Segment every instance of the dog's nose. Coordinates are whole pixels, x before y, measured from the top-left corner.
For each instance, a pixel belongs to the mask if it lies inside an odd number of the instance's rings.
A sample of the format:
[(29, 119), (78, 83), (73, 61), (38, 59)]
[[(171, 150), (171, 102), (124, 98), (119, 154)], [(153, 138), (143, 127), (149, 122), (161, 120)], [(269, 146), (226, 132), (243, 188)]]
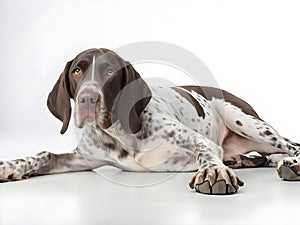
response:
[(82, 105), (92, 106), (96, 104), (98, 101), (99, 103), (99, 96), (100, 98), (99, 94), (95, 93), (96, 92), (88, 91), (88, 90), (81, 93), (80, 94), (78, 100), (79, 98), (79, 103)]

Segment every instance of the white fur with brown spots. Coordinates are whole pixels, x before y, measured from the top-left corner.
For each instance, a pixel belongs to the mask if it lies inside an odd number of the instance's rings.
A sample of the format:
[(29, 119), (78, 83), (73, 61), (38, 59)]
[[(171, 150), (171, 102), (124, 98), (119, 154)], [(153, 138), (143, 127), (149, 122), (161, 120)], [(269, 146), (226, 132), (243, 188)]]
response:
[[(64, 123), (61, 133), (65, 132), (68, 126), (71, 112), (70, 99), (75, 99), (75, 124), (79, 127), (83, 127), (82, 139), (73, 153), (55, 154), (48, 152), (42, 152), (33, 157), (4, 162), (0, 161), (0, 181), (10, 181), (23, 179), (34, 175), (38, 175), (90, 170), (106, 165), (111, 165), (129, 171), (178, 171), (182, 172), (191, 171), (197, 171), (190, 182), (190, 187), (201, 193), (214, 194), (229, 194), (236, 193), (238, 188), (244, 184), (234, 173), (231, 168), (267, 166), (277, 166), (279, 176), (285, 180), (300, 180), (300, 145), (282, 137), (277, 131), (259, 117), (250, 105), (233, 95), (220, 89), (205, 87), (188, 86), (178, 87), (149, 87), (129, 63), (120, 58), (117, 54), (106, 49), (92, 49), (81, 53), (68, 63), (48, 98), (48, 107), (53, 114)], [(130, 109), (124, 109), (128, 104)], [(92, 71), (89, 65), (93, 65)]]

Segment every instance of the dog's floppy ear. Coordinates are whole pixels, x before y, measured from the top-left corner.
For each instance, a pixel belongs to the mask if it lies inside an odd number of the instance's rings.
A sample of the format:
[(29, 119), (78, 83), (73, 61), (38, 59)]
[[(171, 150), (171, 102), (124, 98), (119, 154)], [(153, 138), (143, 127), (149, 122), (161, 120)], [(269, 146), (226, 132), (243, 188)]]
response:
[(133, 67), (130, 63), (126, 61), (125, 63), (126, 65), (123, 69), (122, 89), (118, 96), (116, 100), (117, 111), (115, 115), (117, 114), (117, 118), (120, 122), (121, 125), (125, 131), (134, 134), (138, 132), (141, 128), (142, 124), (142, 120), (140, 119), (140, 115), (144, 110), (151, 98), (151, 92), (148, 86), (145, 81), (141, 78), (139, 74)]
[(70, 91), (70, 85), (68, 77), (69, 71), (70, 68), (73, 61), (73, 60), (67, 63), (63, 71), (48, 97), (47, 104), (48, 107), (51, 113), (57, 118), (63, 122), (63, 124), (62, 128), (60, 132), (61, 134), (65, 133), (68, 127), (71, 115)]

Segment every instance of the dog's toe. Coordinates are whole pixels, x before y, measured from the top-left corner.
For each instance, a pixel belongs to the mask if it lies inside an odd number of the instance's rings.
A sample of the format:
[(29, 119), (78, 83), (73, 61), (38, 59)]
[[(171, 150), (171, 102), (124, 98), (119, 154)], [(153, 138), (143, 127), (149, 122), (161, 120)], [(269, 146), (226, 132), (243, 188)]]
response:
[(211, 187), (209, 183), (209, 181), (206, 181), (201, 184), (198, 184), (195, 186), (195, 190), (201, 193), (206, 194), (211, 194)]
[(212, 187), (212, 193), (215, 194), (225, 194), (227, 193), (227, 189), (226, 185), (227, 187), (225, 180), (219, 180), (221, 181), (217, 181)]
[(243, 182), (237, 177), (234, 174), (230, 169), (226, 168), (208, 168), (208, 169), (197, 171), (199, 172), (195, 175), (190, 183), (190, 187), (198, 192), (205, 194), (220, 195), (224, 195), (233, 194), (237, 192), (239, 188), (239, 186), (243, 186)]

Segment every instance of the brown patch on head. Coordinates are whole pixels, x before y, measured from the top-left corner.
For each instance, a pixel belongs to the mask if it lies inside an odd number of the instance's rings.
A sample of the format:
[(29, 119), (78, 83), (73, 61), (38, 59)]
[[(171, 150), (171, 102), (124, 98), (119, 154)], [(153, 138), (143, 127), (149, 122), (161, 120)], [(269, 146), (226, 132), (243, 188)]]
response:
[[(108, 128), (111, 124), (117, 120), (119, 120), (123, 128), (128, 132), (135, 133), (140, 130), (142, 122), (139, 117), (150, 100), (151, 98), (151, 93), (149, 88), (146, 83), (142, 80), (140, 76), (134, 69), (130, 63), (125, 61), (115, 53), (107, 49), (89, 49), (77, 55), (72, 61), (68, 62), (53, 89), (49, 94), (47, 103), (48, 107), (52, 114), (63, 122), (63, 126), (61, 130), (62, 135), (67, 129), (71, 114), (71, 107), (70, 100), (75, 98), (80, 87), (84, 81), (89, 67), (92, 63), (93, 56), (101, 56), (96, 64), (102, 65), (102, 56), (107, 66), (113, 65), (119, 68), (113, 72), (111, 77), (105, 77), (104, 81), (98, 80), (95, 82), (99, 82), (99, 88), (103, 95), (103, 103), (107, 110), (104, 116), (105, 117), (101, 124), (102, 129)], [(123, 94), (119, 94), (127, 85), (132, 83), (135, 80), (135, 85)], [(124, 108), (128, 108), (128, 105), (132, 106), (129, 113), (124, 112)], [(104, 78), (105, 74), (103, 71), (98, 73)]]
[[(114, 70), (110, 76), (106, 76), (105, 71), (99, 72), (102, 79), (97, 81), (101, 90), (105, 112), (100, 112), (102, 115), (101, 127), (105, 129), (109, 128), (115, 121), (120, 121), (122, 127), (126, 132), (135, 133), (141, 129), (141, 121), (139, 117), (151, 98), (151, 93), (149, 88), (147, 85), (130, 63), (125, 61), (114, 52), (107, 49), (100, 49), (101, 53), (100, 58), (96, 59), (96, 66), (99, 68), (113, 68)], [(88, 56), (84, 55), (81, 57), (81, 61), (87, 61), (84, 57), (89, 59), (91, 64), (91, 59), (95, 53), (87, 52)]]
[[(78, 67), (77, 62), (84, 57), (88, 59), (87, 55), (90, 55), (97, 51), (101, 51), (98, 49), (89, 49), (79, 54), (72, 60), (67, 63), (65, 67), (58, 80), (54, 86), (48, 97), (47, 105), (51, 113), (57, 118), (63, 122), (63, 125), (61, 130), (61, 134), (65, 133), (68, 127), (71, 115), (71, 108), (70, 99), (74, 99), (76, 89), (81, 78), (81, 76), (74, 76), (72, 75)], [(84, 70), (88, 68), (90, 62), (86, 61), (86, 63), (82, 63), (80, 66), (81, 73), (84, 73)]]

